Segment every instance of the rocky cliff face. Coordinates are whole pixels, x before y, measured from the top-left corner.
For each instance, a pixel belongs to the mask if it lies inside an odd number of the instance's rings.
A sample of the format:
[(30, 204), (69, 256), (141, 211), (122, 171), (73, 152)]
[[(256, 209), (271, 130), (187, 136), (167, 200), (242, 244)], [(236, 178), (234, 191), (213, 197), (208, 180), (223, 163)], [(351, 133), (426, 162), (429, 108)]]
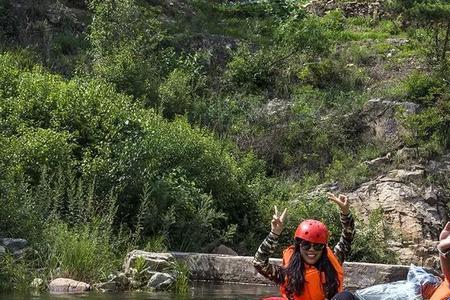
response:
[(448, 219), (447, 204), (449, 200), (448, 191), (448, 178), (450, 178), (450, 154), (445, 155), (438, 160), (424, 159), (418, 149), (404, 148), (401, 142), (401, 136), (408, 133), (396, 118), (395, 107), (401, 107), (403, 112), (409, 114), (417, 112), (417, 107), (406, 103), (399, 103), (377, 99), (368, 102), (361, 112), (365, 130), (365, 143), (388, 143), (392, 151), (385, 156), (365, 163), (379, 176), (374, 179), (361, 185), (349, 195), (353, 206), (362, 216), (367, 217), (376, 209), (381, 209), (387, 223), (391, 225), (397, 234), (396, 239), (391, 241), (392, 249), (397, 252), (401, 263), (406, 264), (412, 263), (430, 267), (438, 267), (438, 260), (436, 246), (440, 231)]

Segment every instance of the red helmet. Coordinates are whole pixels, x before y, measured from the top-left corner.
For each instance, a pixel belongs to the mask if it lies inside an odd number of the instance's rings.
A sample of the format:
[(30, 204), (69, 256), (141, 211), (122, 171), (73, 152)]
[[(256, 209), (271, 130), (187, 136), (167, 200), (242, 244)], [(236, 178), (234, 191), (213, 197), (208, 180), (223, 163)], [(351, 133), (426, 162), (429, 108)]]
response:
[(305, 220), (299, 224), (295, 232), (295, 238), (299, 238), (313, 243), (327, 244), (329, 236), (329, 232), (325, 224), (321, 222), (316, 220), (309, 219)]

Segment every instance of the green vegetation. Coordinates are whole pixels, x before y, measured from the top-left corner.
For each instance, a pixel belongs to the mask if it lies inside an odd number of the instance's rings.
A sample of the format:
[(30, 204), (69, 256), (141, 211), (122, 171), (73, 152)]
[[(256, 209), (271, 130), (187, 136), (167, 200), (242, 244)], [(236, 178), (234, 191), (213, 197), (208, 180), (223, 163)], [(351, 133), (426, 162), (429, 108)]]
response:
[(429, 39), (433, 58), (438, 61), (442, 68), (446, 68), (448, 63), (447, 58), (447, 52), (450, 47), (449, 43), (450, 33), (450, 5), (448, 1), (436, 0), (416, 0), (412, 1), (404, 0), (396, 0), (393, 4), (394, 8), (405, 16), (407, 20), (421, 27), (425, 28), (431, 38)]
[[(40, 270), (36, 276), (47, 279), (62, 275), (92, 282), (106, 279), (109, 273), (119, 268), (124, 252), (137, 247), (151, 251), (210, 251), (221, 243), (229, 245), (241, 254), (253, 254), (267, 232), (274, 204), (289, 207), (290, 220), (286, 230), (291, 232), (301, 218), (316, 218), (326, 221), (336, 239), (340, 228), (338, 212), (329, 206), (323, 196), (309, 194), (317, 185), (336, 182), (343, 192), (348, 191), (375, 175), (363, 162), (383, 155), (389, 150), (382, 146), (364, 143), (358, 112), (368, 99), (381, 96), (400, 101), (411, 101), (421, 106), (420, 113), (402, 120), (411, 133), (403, 142), (407, 145), (427, 150), (434, 157), (450, 148), (450, 74), (448, 67), (447, 4), (440, 1), (397, 2), (391, 19), (374, 19), (370, 16), (348, 17), (341, 10), (332, 11), (321, 17), (309, 14), (302, 6), (306, 1), (173, 1), (172, 6), (163, 1), (128, 0), (44, 1), (39, 5), (31, 3), (19, 12), (11, 0), (0, 1), (0, 235), (28, 239), (36, 252), (21, 259), (5, 256), (0, 266), (0, 289), (27, 287), (33, 270)], [(351, 259), (374, 262), (396, 262), (385, 240), (393, 234), (377, 211), (365, 222), (358, 219), (358, 235)], [(181, 275), (173, 288), (182, 294), (186, 290), (188, 279), (185, 266), (175, 266)], [(69, 9), (59, 11), (62, 17), (47, 23), (46, 10), (57, 2)], [(405, 26), (410, 17), (417, 17), (417, 26)], [(434, 56), (425, 50), (435, 40)], [(431, 28), (424, 26), (431, 19)]]

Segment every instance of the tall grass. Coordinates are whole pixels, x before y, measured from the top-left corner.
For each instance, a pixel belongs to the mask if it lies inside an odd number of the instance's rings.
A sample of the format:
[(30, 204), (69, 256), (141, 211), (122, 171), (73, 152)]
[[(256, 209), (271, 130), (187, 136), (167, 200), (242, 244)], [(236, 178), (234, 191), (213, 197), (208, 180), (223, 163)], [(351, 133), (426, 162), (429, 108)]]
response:
[(67, 224), (60, 222), (56, 222), (47, 227), (46, 234), (49, 238), (48, 243), (48, 257), (45, 263), (49, 271), (50, 277), (57, 276), (67, 277), (78, 280), (90, 282), (107, 278), (108, 274), (119, 267), (118, 261), (111, 247), (110, 239), (98, 223), (94, 222), (90, 224), (74, 228), (70, 228)]
[(172, 263), (171, 267), (171, 271), (175, 274), (176, 280), (173, 286), (173, 289), (177, 295), (185, 295), (188, 293), (189, 289), (189, 281), (190, 273), (189, 268), (187, 264), (181, 261), (176, 261)]

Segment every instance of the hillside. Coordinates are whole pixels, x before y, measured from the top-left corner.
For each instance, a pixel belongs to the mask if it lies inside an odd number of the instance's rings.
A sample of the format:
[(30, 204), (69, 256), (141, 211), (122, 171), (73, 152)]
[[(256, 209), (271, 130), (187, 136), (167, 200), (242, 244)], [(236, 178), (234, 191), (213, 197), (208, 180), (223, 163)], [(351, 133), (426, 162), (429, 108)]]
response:
[[(245, 255), (252, 255), (268, 231), (274, 205), (288, 207), (289, 217), (283, 244), (287, 244), (298, 221), (307, 217), (325, 220), (337, 241), (340, 229), (338, 209), (326, 201), (325, 191), (349, 194), (359, 231), (349, 260), (385, 263), (413, 263), (436, 267), (435, 246), (440, 230), (448, 219), (450, 194), (450, 93), (448, 4), (441, 4), (439, 14), (432, 14), (421, 6), (412, 6), (406, 1), (270, 1), (90, 0), (58, 1), (0, 0), (0, 200), (0, 237), (19, 237), (27, 239), (36, 251), (23, 259), (13, 258), (9, 265), (20, 264), (24, 271), (41, 267), (46, 277), (58, 271), (81, 280), (97, 280), (116, 267), (121, 256), (133, 247), (157, 252), (168, 250), (211, 252), (222, 243)], [(71, 249), (84, 249), (88, 247), (103, 257), (85, 257), (83, 265), (70, 262)], [(5, 268), (5, 288), (9, 288), (19, 275)]]

